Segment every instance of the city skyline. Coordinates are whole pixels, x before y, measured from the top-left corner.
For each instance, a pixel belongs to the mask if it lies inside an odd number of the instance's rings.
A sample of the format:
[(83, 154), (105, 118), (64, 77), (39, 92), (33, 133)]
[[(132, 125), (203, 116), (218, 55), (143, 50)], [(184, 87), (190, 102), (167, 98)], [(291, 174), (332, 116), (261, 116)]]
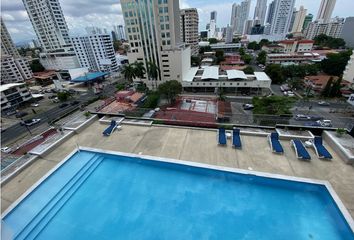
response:
[[(107, 0), (103, 1), (95, 0), (89, 2), (82, 0), (75, 1), (69, 0), (60, 0), (61, 4), (65, 18), (66, 18), (71, 35), (81, 34), (85, 34), (85, 27), (93, 26), (105, 28), (112, 30), (114, 25), (124, 24), (120, 2), (115, 0)], [(24, 7), (21, 0), (4, 0), (2, 3), (2, 16), (8, 27), (9, 32), (16, 43), (29, 40), (36, 38), (35, 34)], [(214, 10), (218, 12), (224, 9), (230, 9), (230, 11), (225, 11), (218, 16), (217, 27), (226, 27), (230, 22), (232, 3), (241, 3), (241, 0), (231, 1), (226, 0), (221, 2), (215, 0), (211, 0), (205, 5), (205, 1), (197, 0), (180, 0), (180, 9), (192, 7), (197, 8), (199, 16), (199, 30), (205, 30), (205, 26), (210, 20), (210, 12)], [(333, 17), (337, 16), (342, 17), (349, 17), (351, 13), (351, 9), (354, 8), (354, 1), (346, 0), (338, 0), (333, 13)], [(302, 5), (311, 13), (316, 17), (320, 4), (321, 0), (297, 0), (295, 6), (297, 9)], [(250, 13), (248, 19), (252, 19), (257, 0), (252, 0), (251, 3)], [(266, 6), (272, 1), (268, 0)]]

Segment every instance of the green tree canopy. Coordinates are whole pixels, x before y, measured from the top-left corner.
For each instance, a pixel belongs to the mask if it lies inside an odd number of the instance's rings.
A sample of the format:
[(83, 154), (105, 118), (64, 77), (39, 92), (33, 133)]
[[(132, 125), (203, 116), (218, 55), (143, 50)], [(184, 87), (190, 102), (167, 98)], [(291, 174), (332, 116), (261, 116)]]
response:
[(286, 80), (284, 76), (283, 75), (282, 69), (281, 65), (277, 64), (269, 64), (271, 65), (267, 65), (265, 69), (266, 74), (271, 78), (272, 82), (272, 83), (277, 84), (282, 83)]
[(261, 46), (255, 41), (251, 42), (250, 42), (247, 47), (248, 49), (259, 50), (261, 49)]
[(259, 114), (276, 115), (291, 114), (290, 110), (294, 103), (294, 99), (288, 97), (278, 96), (271, 96), (269, 97), (264, 97), (260, 98), (258, 97), (254, 97), (252, 101), (254, 106), (253, 113), (255, 114)]
[(158, 90), (159, 91), (161, 95), (165, 96), (169, 102), (170, 103), (171, 103), (175, 100), (176, 96), (182, 92), (182, 87), (181, 83), (175, 80), (170, 80), (172, 81), (166, 81), (166, 82), (159, 85)]
[(211, 47), (209, 46), (203, 46), (199, 48), (199, 52), (200, 54), (204, 54), (204, 52), (208, 52), (211, 51)]
[(348, 51), (344, 51), (339, 53), (333, 53), (327, 54), (327, 58), (321, 61), (321, 65), (322, 71), (323, 71), (329, 75), (339, 76), (342, 75), (349, 60), (352, 53), (352, 52), (353, 51), (349, 50)]
[(141, 62), (135, 61), (133, 65), (133, 66), (135, 72), (135, 76), (139, 78), (143, 78), (146, 72), (146, 70), (143, 62)]
[(127, 64), (123, 66), (122, 73), (124, 76), (125, 80), (127, 80), (129, 82), (133, 82), (133, 79), (138, 76), (136, 76), (135, 69), (133, 64)]
[(214, 44), (218, 43), (218, 40), (215, 38), (209, 38), (208, 40), (210, 44)]
[(344, 40), (341, 38), (335, 38), (328, 36), (325, 34), (320, 34), (314, 38), (315, 44), (316, 45), (320, 47), (326, 47), (334, 49), (343, 48), (344, 48), (346, 44)]
[(201, 62), (201, 60), (199, 56), (191, 56), (191, 65), (194, 66), (199, 66)]
[(258, 54), (257, 58), (257, 62), (261, 64), (265, 65), (266, 63), (267, 52), (266, 51), (262, 51)]
[(247, 66), (247, 67), (243, 69), (243, 72), (246, 74), (254, 74), (254, 70), (252, 66)]
[(247, 64), (250, 64), (252, 60), (253, 59), (251, 55), (247, 54), (243, 54), (245, 55), (241, 55), (241, 59)]
[(219, 64), (220, 62), (225, 60), (224, 55), (224, 51), (222, 50), (216, 50), (215, 54), (216, 58), (216, 63)]
[(40, 72), (45, 70), (45, 69), (42, 65), (38, 59), (33, 60), (30, 64), (30, 67), (33, 73), (34, 72)]

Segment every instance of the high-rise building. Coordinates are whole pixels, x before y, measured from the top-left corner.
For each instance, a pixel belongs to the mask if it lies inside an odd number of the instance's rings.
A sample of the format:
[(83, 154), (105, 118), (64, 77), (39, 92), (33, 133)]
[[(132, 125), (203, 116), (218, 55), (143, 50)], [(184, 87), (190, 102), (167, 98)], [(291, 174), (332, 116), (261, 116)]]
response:
[(119, 40), (123, 40), (127, 39), (125, 37), (125, 33), (124, 26), (122, 25), (117, 25), (113, 27), (114, 31), (115, 32), (118, 39)]
[(278, 35), (283, 35), (287, 34), (291, 20), (295, 2), (295, 0), (276, 0), (275, 2), (273, 19), (272, 20), (270, 32), (271, 35), (277, 34)]
[(1, 43), (0, 41), (1, 49), (1, 84), (11, 83), (18, 82), (22, 82), (25, 80), (31, 79), (34, 76), (31, 70), (27, 58), (21, 57), (16, 48), (7, 29), (5, 24), (0, 17), (1, 27)]
[(344, 39), (346, 43), (346, 46), (349, 47), (354, 48), (354, 33), (353, 35), (354, 29), (354, 17), (347, 17), (344, 24), (342, 32), (340, 36), (340, 37)]
[(250, 11), (250, 7), (251, 1), (249, 0), (245, 0), (243, 1), (242, 1), (238, 10), (236, 14), (236, 20), (235, 27), (236, 33), (240, 34), (244, 34), (245, 24), (249, 16)]
[(199, 47), (198, 46), (199, 39), (198, 32), (198, 28), (199, 20), (198, 13), (196, 8), (191, 8), (187, 9), (182, 9), (180, 13), (181, 17), (181, 36), (182, 42), (186, 43), (187, 46), (191, 46), (191, 49), (192, 55), (198, 54)]
[(232, 26), (230, 26), (228, 25), (226, 29), (225, 43), (232, 43), (233, 39), (233, 31)]
[(246, 20), (244, 28), (244, 30), (243, 34), (247, 35), (251, 34), (252, 27), (254, 26), (253, 22), (255, 21), (252, 20)]
[(258, 24), (262, 25), (264, 24), (267, 8), (267, 0), (257, 0), (257, 1), (254, 14), (254, 20), (260, 20), (260, 23)]
[(336, 0), (322, 0), (320, 6), (317, 16), (316, 20), (322, 23), (328, 23), (331, 19), (332, 14), (336, 3)]
[(296, 10), (294, 22), (291, 32), (296, 33), (302, 32), (302, 30), (304, 23), (307, 11), (308, 10), (303, 7), (304, 6), (300, 6), (299, 10), (297, 12)]
[(312, 21), (313, 19), (313, 15), (311, 14), (307, 14), (309, 15), (305, 15), (307, 16), (305, 17), (302, 29), (302, 31), (304, 31)]
[(85, 28), (86, 32), (88, 35), (103, 34), (103, 29), (93, 26), (89, 27), (87, 27)]
[(36, 0), (23, 0), (24, 5), (31, 22), (41, 46), (44, 52), (40, 54), (40, 61), (46, 69), (67, 69), (80, 67), (79, 66), (78, 60), (72, 47), (69, 35), (69, 31), (60, 5), (59, 0), (44, 0), (40, 1)]
[(340, 18), (336, 18), (331, 20), (331, 22), (325, 23), (323, 23), (320, 21), (311, 22), (308, 26), (306, 30), (304, 32), (305, 37), (308, 39), (313, 39), (317, 36), (321, 34), (325, 34), (334, 38), (338, 38), (341, 36), (344, 24), (344, 19)]
[(216, 27), (217, 12), (216, 11), (212, 11), (210, 15), (210, 23), (208, 31), (209, 31), (208, 37), (211, 38), (215, 38), (217, 34)]
[(236, 33), (236, 27), (238, 12), (240, 11), (240, 7), (242, 7), (238, 4), (234, 3), (232, 6), (232, 10), (230, 22), (230, 25), (232, 28), (233, 33)]
[(288, 32), (291, 32), (295, 21), (296, 12), (297, 12), (296, 8), (295, 7), (292, 13), (291, 19), (290, 20)]
[(182, 81), (183, 75), (187, 73), (190, 67), (190, 58), (191, 54), (190, 47), (186, 47), (181, 41), (180, 34), (180, 12), (178, 0), (169, 1), (165, 0), (153, 0), (149, 1), (139, 0), (122, 0), (121, 3), (126, 28), (127, 38), (129, 42), (130, 48), (127, 54), (129, 62), (133, 63), (136, 61), (143, 62), (146, 69), (149, 62), (153, 63), (159, 68), (157, 80), (147, 74), (141, 79), (149, 87), (155, 87), (164, 81), (173, 80)]
[(110, 72), (114, 72), (118, 71), (118, 65), (115, 56), (112, 39), (109, 34), (96, 34), (94, 35), (80, 36), (71, 38), (73, 45), (81, 67), (87, 67), (91, 70), (96, 71)]
[(274, 0), (269, 4), (267, 17), (266, 19), (266, 23), (271, 24), (273, 20), (274, 16), (275, 7), (276, 3), (276, 0)]

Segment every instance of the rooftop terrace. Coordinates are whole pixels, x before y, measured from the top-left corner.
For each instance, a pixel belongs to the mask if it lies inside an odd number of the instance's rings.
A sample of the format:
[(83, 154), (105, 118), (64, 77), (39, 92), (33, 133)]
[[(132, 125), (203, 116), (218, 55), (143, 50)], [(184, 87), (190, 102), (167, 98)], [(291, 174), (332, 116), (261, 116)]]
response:
[(60, 145), (47, 155), (36, 160), (28, 167), (2, 186), (1, 207), (2, 212), (6, 209), (36, 182), (53, 168), (78, 146), (90, 147), (123, 152), (170, 158), (203, 163), (214, 165), (259, 171), (292, 176), (311, 178), (329, 181), (353, 217), (354, 215), (354, 167), (346, 164), (326, 142), (324, 143), (333, 156), (333, 161), (319, 160), (313, 151), (309, 150), (312, 160), (308, 162), (298, 160), (288, 140), (281, 140), (285, 152), (284, 156), (271, 153), (266, 136), (251, 136), (240, 134), (244, 146), (242, 150), (235, 150), (229, 141), (227, 147), (218, 146), (216, 142), (216, 131), (207, 129), (177, 128), (165, 126), (141, 126), (123, 125), (121, 131), (116, 131), (109, 137), (103, 137), (102, 132), (107, 126), (96, 121), (81, 133), (74, 135)]

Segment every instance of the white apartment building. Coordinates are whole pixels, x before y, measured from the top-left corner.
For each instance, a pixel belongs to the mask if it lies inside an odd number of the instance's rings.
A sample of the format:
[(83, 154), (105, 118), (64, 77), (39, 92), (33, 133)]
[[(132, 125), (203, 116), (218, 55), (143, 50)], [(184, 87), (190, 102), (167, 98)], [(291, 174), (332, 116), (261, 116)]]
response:
[(210, 15), (210, 22), (208, 32), (208, 38), (216, 38), (217, 36), (216, 25), (217, 13), (216, 11), (212, 11)]
[(257, 20), (261, 21), (259, 23), (260, 25), (264, 25), (266, 15), (267, 7), (267, 0), (257, 0), (256, 6), (255, 9), (254, 16), (253, 20)]
[(117, 25), (113, 27), (115, 33), (116, 33), (118, 40), (124, 40), (126, 39), (125, 34), (124, 26), (122, 25)]
[(344, 20), (342, 19), (335, 19), (331, 22), (327, 23), (322, 23), (317, 21), (310, 23), (304, 32), (304, 34), (307, 39), (313, 39), (317, 36), (321, 34), (325, 34), (332, 37), (337, 38), (341, 36), (344, 24)]
[(130, 64), (136, 61), (143, 62), (146, 69), (149, 61), (157, 65), (159, 71), (157, 80), (150, 78), (147, 73), (143, 79), (134, 79), (137, 81), (143, 81), (150, 88), (155, 87), (164, 81), (173, 80), (181, 81), (184, 75), (190, 67), (190, 60), (191, 52), (190, 47), (186, 47), (181, 41), (180, 34), (180, 12), (178, 0), (169, 1), (165, 0), (153, 0), (148, 2), (141, 0), (122, 0), (121, 2), (126, 29), (126, 34), (130, 45), (130, 49), (127, 54)]
[(31, 22), (41, 46), (44, 52), (41, 54), (40, 59), (41, 64), (47, 69), (62, 69), (75, 68), (79, 67), (78, 61), (70, 42), (69, 31), (60, 5), (59, 0), (23, 0), (24, 5)]
[(7, 84), (4, 84), (0, 86), (1, 98), (1, 111), (7, 112), (6, 111), (12, 108), (14, 108), (23, 103), (32, 99), (32, 96), (29, 91), (25, 84), (26, 83), (11, 83)]
[(270, 34), (273, 35), (286, 35), (288, 32), (293, 12), (295, 1), (296, 0), (276, 0), (274, 4), (274, 11), (271, 25)]
[(198, 44), (199, 40), (199, 36), (198, 28), (199, 20), (198, 13), (196, 8), (190, 8), (188, 9), (182, 9), (180, 13), (181, 17), (181, 36), (182, 42), (184, 42), (187, 46), (191, 46), (191, 51), (192, 55), (194, 55), (198, 54), (199, 49)]
[(336, 0), (322, 0), (320, 6), (317, 16), (316, 20), (319, 22), (323, 23), (327, 23), (330, 22), (331, 18), (336, 2)]
[(236, 10), (235, 22), (234, 23), (235, 33), (239, 34), (243, 34), (245, 29), (245, 24), (248, 19), (250, 11), (251, 0), (245, 0), (240, 3), (239, 7), (237, 6), (235, 6)]
[(307, 12), (307, 8), (306, 10), (303, 6), (300, 6), (299, 10), (295, 13), (294, 21), (291, 32), (294, 33), (298, 33), (302, 32), (302, 30), (304, 23)]
[(31, 70), (28, 62), (26, 58), (20, 56), (3, 21), (1, 17), (0, 21), (1, 23), (1, 54), (1, 84), (8, 83), (21, 82), (32, 78), (33, 74)]
[(350, 58), (350, 59), (347, 64), (346, 68), (343, 74), (343, 80), (350, 82), (353, 84), (354, 84), (354, 53), (353, 53)]
[(114, 51), (113, 44), (111, 37), (107, 34), (96, 34), (94, 35), (82, 36), (72, 37), (71, 40), (77, 56), (81, 67), (86, 67), (92, 71), (113, 72), (118, 72), (118, 66)]
[(311, 52), (313, 47), (314, 42), (313, 40), (309, 40), (303, 39), (305, 40), (283, 40), (278, 43), (279, 46), (283, 48), (282, 52), (285, 53), (296, 53), (294, 52), (300, 53)]

